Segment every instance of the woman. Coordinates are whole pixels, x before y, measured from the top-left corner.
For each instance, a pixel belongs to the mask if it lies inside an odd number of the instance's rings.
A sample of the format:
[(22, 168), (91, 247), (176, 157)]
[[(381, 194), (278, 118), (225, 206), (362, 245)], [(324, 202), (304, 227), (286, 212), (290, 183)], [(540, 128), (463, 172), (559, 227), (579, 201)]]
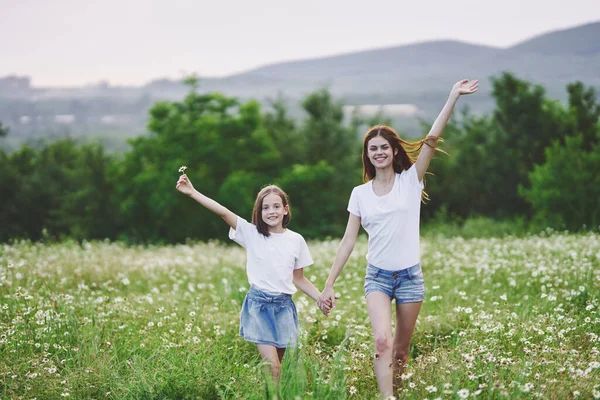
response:
[[(344, 236), (340, 244), (324, 290), (319, 298), (319, 306), (331, 305), (335, 307), (334, 284), (353, 250), (361, 223), (368, 235), (367, 265), (365, 283), (365, 295), (375, 343), (375, 354), (374, 367), (380, 393), (385, 397), (393, 395), (393, 388), (398, 386), (403, 369), (407, 362), (411, 338), (424, 296), (424, 283), (420, 263), (419, 230), (420, 205), (424, 192), (423, 178), (427, 170), (441, 135), (460, 96), (477, 92), (478, 81), (461, 80), (453, 86), (449, 98), (428, 134), (423, 140), (413, 143), (402, 140), (392, 128), (382, 125), (372, 127), (365, 135), (362, 155), (364, 184), (353, 188), (348, 207), (349, 218)], [(392, 298), (396, 300), (396, 330), (392, 338), (390, 315)]]

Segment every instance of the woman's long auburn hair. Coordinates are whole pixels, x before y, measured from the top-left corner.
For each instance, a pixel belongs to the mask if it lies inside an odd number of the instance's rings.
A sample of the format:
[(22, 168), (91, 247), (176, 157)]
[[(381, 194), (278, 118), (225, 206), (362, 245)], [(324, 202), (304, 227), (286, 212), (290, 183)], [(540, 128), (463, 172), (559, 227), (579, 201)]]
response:
[[(401, 139), (394, 129), (386, 125), (377, 125), (372, 127), (366, 132), (363, 142), (362, 160), (363, 168), (363, 182), (365, 183), (375, 178), (376, 173), (376, 169), (369, 159), (368, 154), (368, 142), (375, 137), (380, 136), (387, 140), (391, 147), (393, 152), (397, 152), (392, 161), (393, 168), (396, 173), (401, 173), (409, 168), (415, 163), (423, 145), (429, 145), (437, 150), (442, 151), (435, 147), (436, 143), (431, 144), (433, 139), (427, 137), (418, 141), (410, 142)], [(428, 196), (424, 190), (422, 194), (422, 200), (428, 200)]]
[(270, 194), (276, 194), (281, 198), (283, 207), (287, 210), (287, 215), (284, 215), (282, 223), (283, 228), (286, 228), (291, 219), (291, 208), (289, 205), (289, 200), (287, 194), (282, 189), (275, 185), (268, 185), (259, 191), (254, 204), (252, 215), (252, 223), (256, 226), (258, 231), (265, 236), (269, 238), (270, 234), (268, 226), (262, 219), (262, 210), (264, 198)]

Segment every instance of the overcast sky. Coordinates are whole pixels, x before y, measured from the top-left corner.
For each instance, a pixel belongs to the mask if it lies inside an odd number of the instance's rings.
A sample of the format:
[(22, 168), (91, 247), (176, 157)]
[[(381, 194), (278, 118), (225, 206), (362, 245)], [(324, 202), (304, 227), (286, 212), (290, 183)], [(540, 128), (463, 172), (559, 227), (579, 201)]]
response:
[(505, 47), (539, 34), (600, 20), (599, 0), (434, 0), (388, 0), (303, 0), (297, 1), (273, 0), (239, 1), (217, 0), (105, 0), (94, 2), (75, 0), (0, 0), (0, 76), (11, 74), (30, 75), (35, 86), (75, 86), (106, 80), (113, 84), (142, 84), (159, 77), (178, 78), (194, 72), (201, 76), (222, 76), (281, 61), (311, 58), (367, 49), (439, 39), (455, 39), (494, 46)]

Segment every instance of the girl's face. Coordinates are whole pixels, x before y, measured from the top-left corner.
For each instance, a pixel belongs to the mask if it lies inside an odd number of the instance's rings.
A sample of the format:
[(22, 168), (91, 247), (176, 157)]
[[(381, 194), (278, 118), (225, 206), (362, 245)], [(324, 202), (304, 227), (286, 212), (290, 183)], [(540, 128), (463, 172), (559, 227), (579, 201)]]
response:
[(288, 214), (287, 206), (284, 206), (283, 203), (282, 198), (278, 195), (274, 193), (271, 193), (264, 198), (262, 204), (262, 218), (264, 222), (268, 225), (270, 232), (273, 228), (275, 230), (279, 230), (283, 229), (283, 220), (284, 216)]
[(367, 147), (367, 154), (370, 161), (374, 167), (378, 169), (382, 169), (391, 166), (393, 161), (393, 157), (397, 154), (397, 150), (393, 150), (391, 144), (384, 138), (380, 136), (376, 136), (369, 140)]

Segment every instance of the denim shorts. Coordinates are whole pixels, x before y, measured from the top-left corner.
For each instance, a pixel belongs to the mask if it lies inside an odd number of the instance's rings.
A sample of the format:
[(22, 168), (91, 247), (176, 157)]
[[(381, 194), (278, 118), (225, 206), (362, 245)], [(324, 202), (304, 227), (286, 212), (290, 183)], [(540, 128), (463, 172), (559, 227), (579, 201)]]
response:
[(239, 334), (247, 341), (259, 344), (263, 344), (272, 345), (278, 348), (285, 348), (295, 346), (297, 342), (298, 330), (298, 323), (297, 310), (290, 294), (283, 294), (273, 295), (262, 291), (256, 287), (252, 286), (246, 296), (243, 303), (240, 319), (240, 329)]
[(366, 270), (366, 275), (364, 287), (365, 297), (369, 294), (376, 291), (386, 294), (391, 299), (395, 299), (397, 304), (420, 302), (424, 300), (425, 295), (423, 274), (420, 263), (402, 270), (393, 271), (381, 269), (369, 264)]

